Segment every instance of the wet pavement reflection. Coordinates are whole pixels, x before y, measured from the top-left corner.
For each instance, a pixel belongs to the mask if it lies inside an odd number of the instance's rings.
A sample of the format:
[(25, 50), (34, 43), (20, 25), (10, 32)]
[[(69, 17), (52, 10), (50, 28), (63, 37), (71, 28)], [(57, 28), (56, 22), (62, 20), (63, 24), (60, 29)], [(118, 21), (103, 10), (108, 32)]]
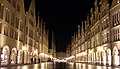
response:
[(5, 67), (1, 67), (0, 69), (120, 69), (119, 65), (118, 67), (106, 66), (102, 66), (89, 64), (79, 63), (57, 63), (47, 62), (47, 63), (33, 64), (27, 65), (15, 66)]

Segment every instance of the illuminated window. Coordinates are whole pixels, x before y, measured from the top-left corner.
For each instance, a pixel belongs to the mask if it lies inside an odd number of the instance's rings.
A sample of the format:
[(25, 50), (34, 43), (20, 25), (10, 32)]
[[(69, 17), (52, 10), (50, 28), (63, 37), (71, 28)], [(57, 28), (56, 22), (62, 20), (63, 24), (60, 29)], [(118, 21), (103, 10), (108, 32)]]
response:
[(115, 40), (119, 40), (119, 36), (120, 32), (119, 34), (119, 29), (119, 28), (115, 30), (117, 30), (116, 35), (117, 39)]
[(116, 41), (120, 39), (120, 32), (119, 27), (118, 29), (114, 29), (112, 32), (113, 36), (113, 41)]
[(118, 12), (113, 14), (112, 17), (112, 25), (113, 27), (119, 25), (120, 23), (120, 12), (118, 10)]
[(108, 18), (106, 19), (105, 19), (101, 22), (102, 26), (102, 30), (103, 30), (109, 27), (109, 22)]
[(116, 14), (116, 25), (118, 25), (119, 15), (118, 11)]

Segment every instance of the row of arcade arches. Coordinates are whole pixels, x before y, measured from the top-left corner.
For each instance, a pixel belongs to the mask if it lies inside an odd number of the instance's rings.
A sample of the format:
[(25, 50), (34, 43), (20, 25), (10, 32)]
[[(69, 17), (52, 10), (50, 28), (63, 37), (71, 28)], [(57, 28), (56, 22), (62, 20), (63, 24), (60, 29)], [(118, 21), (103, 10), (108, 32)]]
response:
[[(31, 61), (31, 57), (32, 59), (34, 54), (30, 52), (24, 52), (24, 54), (22, 50), (17, 50), (16, 48), (12, 48), (10, 51), (10, 48), (8, 46), (4, 46), (1, 50), (1, 65), (14, 64), (22, 64), (23, 61), (25, 62), (23, 63), (31, 63), (30, 59)], [(36, 56), (35, 55), (35, 57), (36, 57)], [(25, 60), (23, 60), (23, 59), (24, 59)]]
[[(105, 49), (107, 50), (102, 49), (95, 52), (94, 52), (93, 48), (91, 51), (90, 48), (88, 53), (84, 52), (82, 52), (87, 54), (84, 54), (80, 53), (82, 54), (79, 53), (77, 57), (76, 55), (76, 59), (74, 58), (72, 58), (72, 60), (76, 60), (78, 62), (83, 62), (94, 63), (106, 65), (113, 65), (117, 66), (120, 65), (120, 54), (119, 56), (120, 53), (119, 48), (116, 46), (114, 46), (112, 50), (109, 48)], [(99, 49), (100, 49), (100, 48), (99, 47)], [(80, 55), (79, 56), (79, 54), (80, 54)], [(70, 58), (70, 60), (71, 60), (71, 59)]]
[[(119, 53), (120, 53), (118, 48), (115, 46), (114, 45), (113, 51), (112, 53), (110, 49), (107, 49), (107, 51), (103, 50), (104, 51), (97, 52), (96, 56), (97, 55), (98, 56), (97, 61), (97, 62), (101, 64), (101, 63), (105, 65), (111, 65), (112, 64), (116, 66), (120, 65), (120, 57)], [(94, 57), (95, 55), (93, 52), (92, 56)], [(91, 59), (94, 61), (94, 58)]]

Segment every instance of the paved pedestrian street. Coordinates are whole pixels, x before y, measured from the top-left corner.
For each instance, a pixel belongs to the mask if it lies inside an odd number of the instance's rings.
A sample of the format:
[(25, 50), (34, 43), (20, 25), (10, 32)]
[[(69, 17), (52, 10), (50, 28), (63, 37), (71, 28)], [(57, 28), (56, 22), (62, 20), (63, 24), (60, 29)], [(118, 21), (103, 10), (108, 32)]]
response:
[(110, 66), (102, 66), (89, 64), (77, 63), (56, 63), (48, 62), (46, 63), (35, 64), (25, 65), (13, 66), (1, 67), (1, 69), (120, 69), (120, 67), (119, 66), (115, 67), (114, 65), (114, 67)]

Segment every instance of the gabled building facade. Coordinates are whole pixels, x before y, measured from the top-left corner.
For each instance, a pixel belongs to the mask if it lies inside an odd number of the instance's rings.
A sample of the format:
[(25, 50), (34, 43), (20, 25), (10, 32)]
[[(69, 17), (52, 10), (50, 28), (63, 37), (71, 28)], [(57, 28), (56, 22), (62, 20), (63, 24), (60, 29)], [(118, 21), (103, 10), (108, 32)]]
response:
[[(94, 4), (94, 8), (91, 8), (90, 13), (86, 18), (86, 20), (84, 21), (82, 21), (81, 32), (78, 32), (78, 37), (79, 38), (75, 41), (72, 41), (77, 38), (77, 37), (73, 36), (75, 38), (72, 38), (71, 43), (72, 43), (71, 48), (71, 56), (69, 56), (70, 59), (68, 60), (71, 60), (75, 62), (84, 62), (96, 64), (110, 65), (114, 65), (116, 66), (120, 65), (120, 58), (119, 53), (120, 46), (119, 48), (120, 29), (119, 25), (120, 25), (119, 21), (120, 17), (119, 13), (120, 9), (120, 1), (118, 0), (113, 0), (111, 4), (109, 1), (110, 0), (95, 0)], [(80, 33), (80, 37), (79, 35)], [(72, 53), (73, 52), (75, 53)]]
[[(46, 26), (44, 25), (42, 26), (41, 20), (41, 19), (36, 20), (35, 7), (35, 0), (31, 0), (31, 3), (29, 8), (27, 12), (25, 11), (24, 4), (24, 0), (0, 0), (0, 57), (1, 55), (0, 61), (0, 65), (20, 64), (36, 63), (37, 62), (43, 61), (47, 61), (48, 55), (48, 34), (45, 28), (42, 28)], [(42, 57), (43, 55), (43, 59)]]

